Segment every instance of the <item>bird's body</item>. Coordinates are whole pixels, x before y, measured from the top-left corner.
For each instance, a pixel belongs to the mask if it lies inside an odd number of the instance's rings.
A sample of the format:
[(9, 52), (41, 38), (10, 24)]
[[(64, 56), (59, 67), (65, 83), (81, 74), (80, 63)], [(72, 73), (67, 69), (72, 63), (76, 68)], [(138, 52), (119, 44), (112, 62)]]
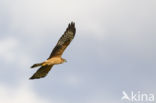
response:
[(75, 25), (72, 21), (68, 26), (66, 30), (62, 36), (59, 40), (52, 52), (49, 58), (45, 61), (44, 62), (35, 64), (32, 66), (30, 67), (32, 68), (36, 67), (41, 66), (37, 71), (30, 79), (38, 79), (46, 76), (51, 69), (53, 65), (60, 64), (64, 63), (65, 62), (67, 61), (61, 57), (63, 53), (66, 48), (70, 43), (74, 37), (75, 36), (76, 28), (75, 30)]
[(65, 62), (63, 58), (59, 57), (53, 57), (49, 59), (45, 61), (44, 61), (42, 66), (48, 65), (61, 64)]
[(32, 68), (40, 66), (47, 66), (45, 65), (49, 66), (52, 65), (61, 64), (65, 62), (66, 62), (66, 60), (60, 57), (53, 57), (41, 63), (34, 64), (31, 68)]

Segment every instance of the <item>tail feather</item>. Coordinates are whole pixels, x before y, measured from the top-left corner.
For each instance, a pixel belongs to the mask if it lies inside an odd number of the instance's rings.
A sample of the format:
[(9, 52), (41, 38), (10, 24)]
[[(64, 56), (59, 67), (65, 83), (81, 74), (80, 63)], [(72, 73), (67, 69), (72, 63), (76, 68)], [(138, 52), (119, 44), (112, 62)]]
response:
[(42, 65), (44, 63), (39, 63), (32, 65), (31, 68), (34, 68)]

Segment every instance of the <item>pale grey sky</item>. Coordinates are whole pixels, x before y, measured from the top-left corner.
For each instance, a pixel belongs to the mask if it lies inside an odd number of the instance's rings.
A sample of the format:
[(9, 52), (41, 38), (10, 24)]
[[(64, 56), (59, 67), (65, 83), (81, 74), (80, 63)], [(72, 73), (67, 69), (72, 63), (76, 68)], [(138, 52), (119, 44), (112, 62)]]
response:
[[(59, 0), (1, 0), (0, 3), (0, 61), (1, 66), (0, 79), (0, 102), (7, 103), (65, 103), (124, 103), (121, 101), (122, 91), (139, 91), (152, 93), (156, 94), (156, 83), (155, 79), (156, 67), (156, 28), (156, 0), (84, 0), (65, 0), (67, 1)], [(69, 22), (75, 21), (77, 30), (76, 35), (70, 46), (65, 50), (63, 57), (67, 59), (67, 63), (60, 65), (54, 66), (46, 78), (31, 81), (27, 79), (37, 70), (34, 70), (29, 69), (32, 64), (45, 60), (50, 54), (57, 41), (65, 30)]]

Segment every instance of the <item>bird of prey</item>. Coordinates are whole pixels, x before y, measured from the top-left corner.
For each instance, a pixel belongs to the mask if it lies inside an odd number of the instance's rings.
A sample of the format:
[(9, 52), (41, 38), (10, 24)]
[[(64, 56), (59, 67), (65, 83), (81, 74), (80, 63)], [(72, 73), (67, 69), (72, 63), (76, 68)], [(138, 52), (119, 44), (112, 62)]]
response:
[(66, 62), (66, 59), (65, 59), (61, 57), (64, 51), (70, 43), (74, 37), (76, 32), (75, 24), (76, 23), (73, 22), (69, 23), (69, 24), (66, 30), (59, 40), (54, 48), (51, 53), (48, 59), (43, 62), (32, 65), (31, 68), (37, 67), (40, 66), (40, 67), (33, 75), (30, 79), (37, 79), (45, 77), (54, 65), (58, 64), (62, 64), (62, 63)]

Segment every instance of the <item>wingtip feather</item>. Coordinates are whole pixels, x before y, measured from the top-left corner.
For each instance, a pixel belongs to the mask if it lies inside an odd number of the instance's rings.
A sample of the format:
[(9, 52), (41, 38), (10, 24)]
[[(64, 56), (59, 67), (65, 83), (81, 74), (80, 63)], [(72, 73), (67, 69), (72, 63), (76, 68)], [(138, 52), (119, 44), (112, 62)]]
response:
[(72, 21), (71, 23), (71, 27), (72, 25), (75, 26), (75, 22)]
[(29, 80), (38, 79), (40, 78), (38, 78), (33, 76), (29, 78)]
[(76, 23), (72, 21), (72, 22), (68, 24), (68, 26), (67, 30), (70, 30), (74, 32), (75, 34), (76, 31), (75, 24)]

